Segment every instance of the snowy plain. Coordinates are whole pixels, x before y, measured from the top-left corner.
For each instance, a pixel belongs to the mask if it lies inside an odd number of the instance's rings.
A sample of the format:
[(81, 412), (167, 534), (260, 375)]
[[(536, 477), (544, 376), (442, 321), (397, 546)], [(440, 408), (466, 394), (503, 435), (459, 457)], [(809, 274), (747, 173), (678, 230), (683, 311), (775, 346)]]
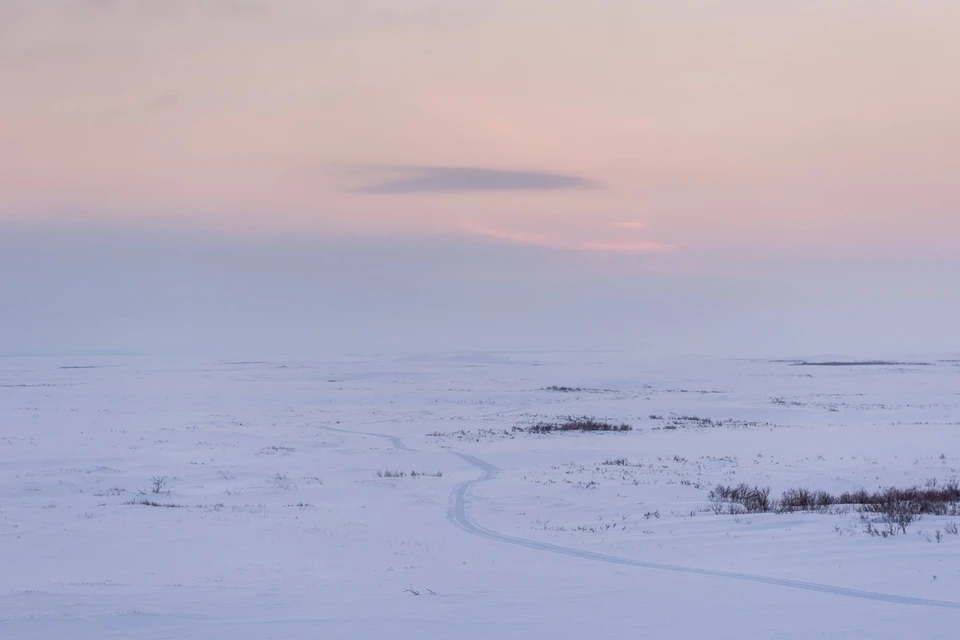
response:
[[(869, 536), (857, 511), (716, 514), (707, 495), (717, 483), (770, 486), (773, 496), (796, 486), (835, 492), (946, 483), (960, 474), (960, 361), (948, 357), (861, 366), (810, 366), (794, 361), (642, 358), (612, 353), (507, 353), (403, 356), (362, 355), (322, 360), (226, 361), (118, 356), (0, 358), (0, 639), (177, 638), (189, 639), (412, 638), (510, 639), (607, 637), (738, 638), (956, 638), (960, 627), (960, 535), (948, 533), (960, 517), (924, 515), (900, 536)], [(531, 434), (513, 429), (567, 416), (589, 416), (633, 426), (625, 432)]]

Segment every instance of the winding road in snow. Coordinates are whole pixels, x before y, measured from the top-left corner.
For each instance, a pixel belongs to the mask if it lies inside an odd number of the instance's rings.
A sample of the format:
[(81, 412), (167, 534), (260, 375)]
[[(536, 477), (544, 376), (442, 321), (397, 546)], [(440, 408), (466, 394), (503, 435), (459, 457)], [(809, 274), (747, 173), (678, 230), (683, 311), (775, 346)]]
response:
[[(466, 533), (500, 542), (524, 547), (532, 550), (553, 553), (598, 562), (655, 570), (723, 578), (758, 583), (900, 605), (922, 606), (946, 609), (960, 610), (960, 603), (874, 592), (829, 585), (766, 576), (645, 561), (582, 550), (503, 534), (487, 528), (477, 522), (470, 514), (470, 491), (475, 485), (495, 479), (499, 469), (484, 460), (465, 453), (449, 452), (483, 472), (480, 477), (460, 483), (453, 492), (447, 519)], [(392, 435), (323, 427), (328, 430), (349, 434), (369, 436), (388, 440), (398, 450), (410, 452), (418, 451), (405, 445), (400, 438)], [(384, 420), (378, 422), (390, 422), (394, 420)]]

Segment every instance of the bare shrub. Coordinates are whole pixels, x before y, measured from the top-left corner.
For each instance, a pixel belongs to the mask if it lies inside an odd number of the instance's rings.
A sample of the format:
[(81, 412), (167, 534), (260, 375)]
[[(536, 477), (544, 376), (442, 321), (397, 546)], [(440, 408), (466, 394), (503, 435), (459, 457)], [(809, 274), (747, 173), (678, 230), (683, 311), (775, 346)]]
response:
[(912, 513), (914, 518), (922, 514), (937, 515), (953, 515), (957, 513), (960, 502), (960, 485), (952, 480), (942, 486), (925, 488), (913, 487), (903, 489), (892, 487), (871, 494), (861, 491), (850, 497), (850, 504), (857, 504), (860, 511), (888, 515), (898, 521), (906, 518), (906, 513)]
[[(922, 515), (960, 515), (960, 485), (954, 478), (942, 485), (934, 479), (927, 479), (924, 488), (917, 487), (901, 488), (891, 487), (871, 493), (863, 489), (836, 495), (821, 491), (815, 491), (804, 488), (795, 488), (784, 491), (779, 500), (770, 501), (768, 488), (751, 487), (743, 483), (736, 486), (717, 485), (708, 495), (715, 513), (723, 513), (725, 504), (741, 505), (747, 512), (775, 511), (781, 513), (800, 511), (837, 511), (831, 507), (842, 505), (855, 509), (862, 514), (871, 513), (881, 515), (882, 521), (890, 525), (886, 535), (905, 533), (908, 526)], [(733, 512), (728, 506), (725, 511)]]
[(872, 505), (872, 512), (879, 513), (882, 515), (883, 519), (890, 527), (891, 533), (894, 533), (894, 527), (898, 528), (900, 532), (905, 534), (908, 526), (918, 518), (920, 514), (921, 505), (916, 502), (908, 500), (892, 500), (880, 505)]
[[(924, 488), (917, 487), (901, 488), (891, 487), (871, 493), (863, 489), (834, 495), (823, 491), (814, 491), (804, 488), (787, 489), (777, 501), (769, 501), (769, 488), (752, 487), (744, 483), (734, 486), (718, 485), (708, 494), (711, 504), (710, 510), (717, 514), (728, 513), (732, 515), (772, 511), (779, 513), (802, 511), (836, 512), (835, 505), (847, 505), (860, 513), (867, 534), (884, 538), (906, 533), (909, 526), (925, 514), (938, 515), (960, 515), (960, 485), (954, 478), (941, 486), (936, 479), (926, 479)], [(945, 527), (946, 534), (957, 533), (957, 525), (950, 521)], [(875, 514), (875, 520), (884, 524), (884, 528), (877, 528), (867, 514)], [(937, 530), (937, 543), (943, 535)]]
[(714, 511), (721, 512), (723, 503), (731, 503), (729, 510), (730, 514), (741, 511), (732, 507), (736, 505), (742, 506), (743, 512), (750, 513), (766, 512), (771, 510), (771, 503), (769, 499), (770, 487), (749, 486), (744, 483), (735, 486), (727, 486), (718, 484), (707, 496), (713, 501), (714, 505), (721, 505), (719, 511), (715, 506)]
[(160, 494), (167, 484), (167, 478), (164, 476), (154, 476), (150, 481), (150, 491), (154, 494)]
[(376, 472), (377, 477), (382, 478), (401, 478), (406, 476), (406, 472), (398, 470), (385, 469), (381, 469)]
[(785, 491), (776, 505), (778, 511), (782, 512), (805, 511), (811, 511), (823, 509), (838, 503), (846, 503), (837, 499), (824, 491), (811, 491), (805, 488), (798, 488)]

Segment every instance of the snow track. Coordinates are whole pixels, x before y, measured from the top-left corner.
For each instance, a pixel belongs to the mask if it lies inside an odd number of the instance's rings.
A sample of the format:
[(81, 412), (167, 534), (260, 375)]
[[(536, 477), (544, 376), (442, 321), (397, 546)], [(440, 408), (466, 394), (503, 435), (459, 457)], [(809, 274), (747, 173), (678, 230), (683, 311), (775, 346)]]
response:
[[(388, 440), (394, 448), (400, 451), (411, 452), (415, 452), (415, 450), (411, 449), (404, 444), (400, 438), (389, 435), (347, 430), (326, 426), (322, 428), (331, 431), (353, 435), (360, 435), (381, 438)], [(368, 424), (376, 424), (395, 421), (391, 419), (367, 423)]]
[[(897, 595), (773, 577), (644, 561), (588, 551), (502, 534), (482, 526), (469, 513), (470, 491), (474, 486), (494, 479), (499, 471), (495, 466), (472, 455), (456, 452), (450, 452), (483, 472), (480, 477), (460, 483), (453, 492), (447, 518), (459, 528), (469, 534), (538, 551), (548, 552), (586, 560), (653, 570), (698, 575), (778, 586), (891, 604), (932, 607), (936, 608), (960, 610), (960, 603)], [(416, 452), (404, 444), (400, 438), (390, 435), (323, 427), (328, 430), (382, 438), (388, 440), (399, 451)]]
[(454, 453), (484, 472), (480, 478), (460, 483), (453, 492), (452, 504), (447, 519), (467, 533), (539, 551), (544, 551), (589, 560), (627, 566), (747, 581), (895, 604), (933, 607), (960, 610), (960, 603), (933, 600), (858, 590), (829, 585), (763, 576), (650, 562), (581, 550), (502, 534), (483, 527), (470, 516), (468, 509), (470, 503), (469, 492), (474, 485), (494, 479), (498, 469), (486, 462), (468, 454)]

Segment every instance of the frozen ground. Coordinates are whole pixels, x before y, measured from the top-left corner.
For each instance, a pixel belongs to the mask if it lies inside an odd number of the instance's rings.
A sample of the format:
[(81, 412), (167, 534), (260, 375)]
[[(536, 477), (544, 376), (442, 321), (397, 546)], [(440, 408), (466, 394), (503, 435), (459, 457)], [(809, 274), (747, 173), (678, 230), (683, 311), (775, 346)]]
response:
[[(189, 640), (291, 638), (577, 638), (594, 637), (711, 638), (955, 638), (960, 627), (960, 535), (947, 533), (960, 517), (924, 516), (904, 534), (886, 538), (869, 536), (857, 512), (714, 514), (708, 494), (717, 482), (768, 485), (774, 496), (793, 486), (838, 491), (948, 482), (960, 469), (960, 362), (943, 358), (922, 365), (800, 366), (792, 362), (699, 360), (647, 361), (609, 354), (470, 354), (429, 357), (356, 357), (325, 361), (216, 362), (115, 357), (0, 359), (0, 638), (180, 638)], [(530, 435), (511, 428), (569, 415), (587, 415), (633, 425), (631, 432)]]

